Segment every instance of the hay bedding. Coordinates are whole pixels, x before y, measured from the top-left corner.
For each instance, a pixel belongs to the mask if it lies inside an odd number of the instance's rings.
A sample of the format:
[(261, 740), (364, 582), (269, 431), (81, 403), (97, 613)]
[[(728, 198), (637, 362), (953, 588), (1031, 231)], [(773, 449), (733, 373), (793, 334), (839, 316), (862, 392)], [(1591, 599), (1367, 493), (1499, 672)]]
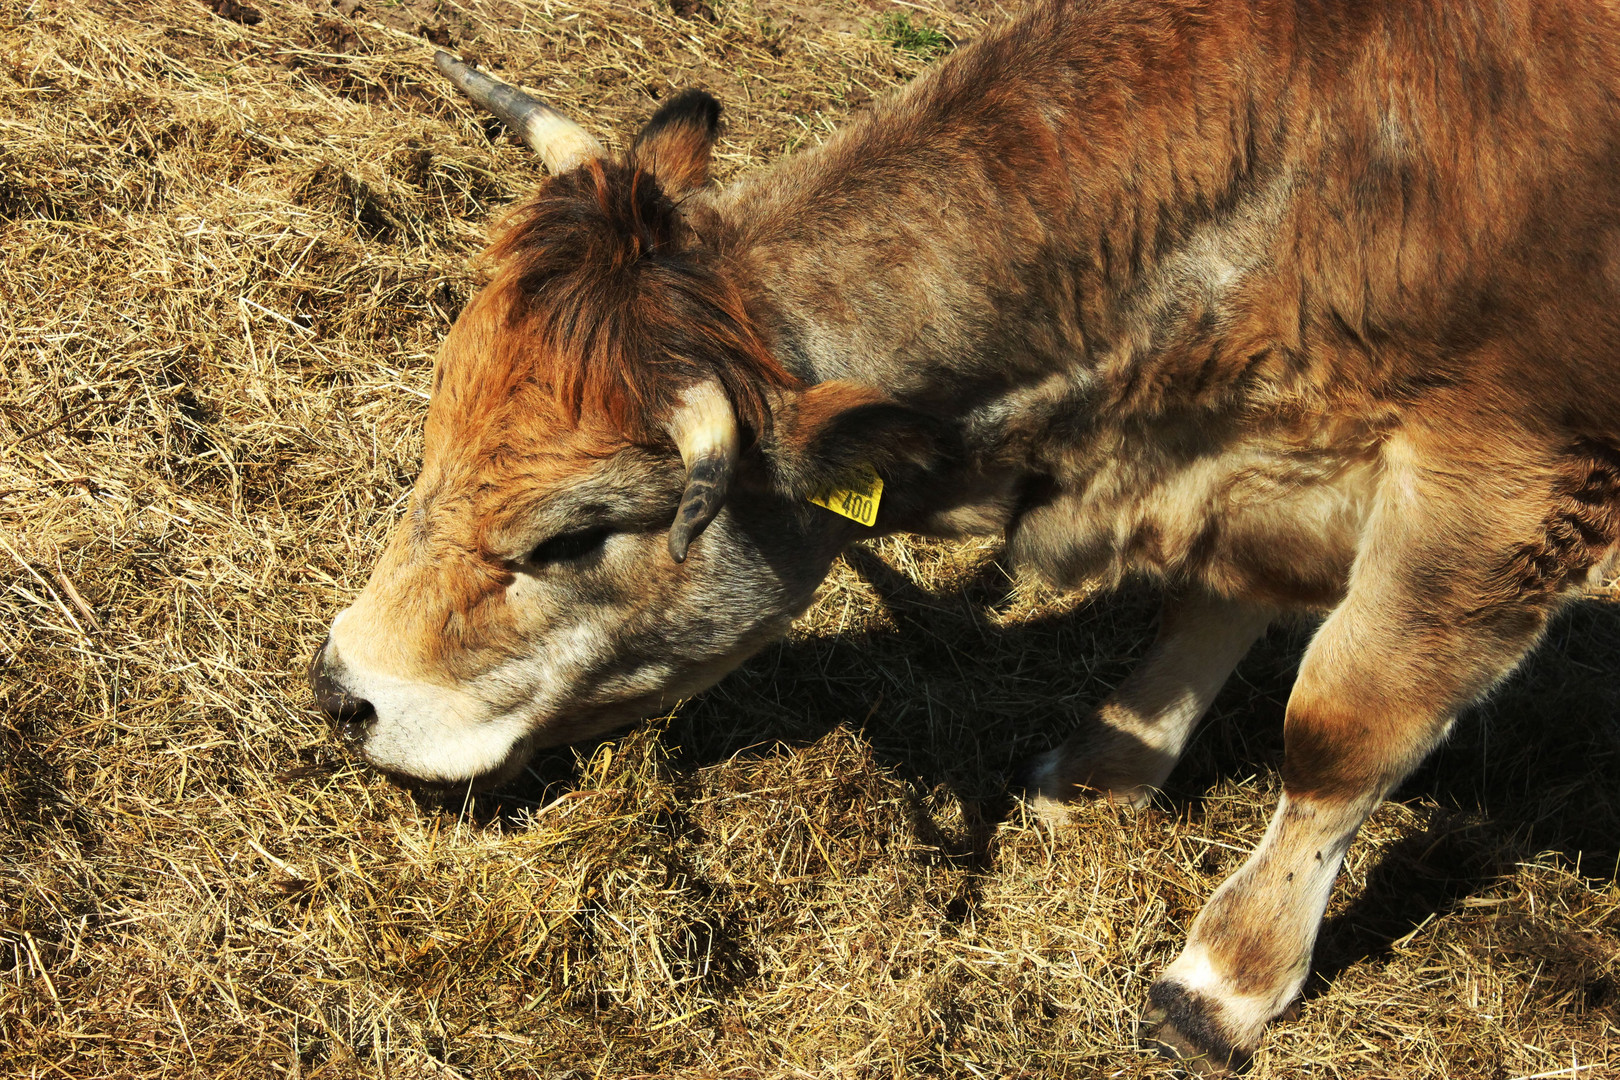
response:
[[(611, 741), (547, 755), (515, 790), (474, 800), (419, 801), (345, 760), (308, 707), (298, 672), (330, 616), (359, 584), (409, 489), (432, 351), (474, 283), (469, 264), (493, 215), (536, 182), (536, 163), (432, 78), (429, 43), (449, 44), (522, 78), (620, 144), (667, 90), (702, 83), (729, 106), (720, 170), (730, 176), (824, 133), (873, 94), (914, 74), (938, 39), (906, 52), (868, 31), (893, 13), (960, 38), (980, 29), (989, 9), (700, 0), (319, 3), (310, 8), (261, 0), (0, 1), (0, 305), (0, 1076), (607, 1077), (1167, 1076), (1129, 1047), (1133, 1014), (1203, 899), (1260, 834), (1276, 790), (1280, 713), (1304, 631), (1279, 631), (1241, 670), (1158, 807), (1137, 816), (1092, 806), (1052, 833), (1001, 795), (1012, 763), (1060, 738), (1065, 718), (1120, 678), (1152, 626), (1150, 597), (1054, 598), (1008, 586), (989, 546), (884, 542), (853, 553), (791, 638), (675, 717)], [(1559, 625), (1548, 648), (1375, 818), (1351, 856), (1300, 1017), (1271, 1035), (1256, 1077), (1620, 1077), (1616, 610), (1589, 607)]]

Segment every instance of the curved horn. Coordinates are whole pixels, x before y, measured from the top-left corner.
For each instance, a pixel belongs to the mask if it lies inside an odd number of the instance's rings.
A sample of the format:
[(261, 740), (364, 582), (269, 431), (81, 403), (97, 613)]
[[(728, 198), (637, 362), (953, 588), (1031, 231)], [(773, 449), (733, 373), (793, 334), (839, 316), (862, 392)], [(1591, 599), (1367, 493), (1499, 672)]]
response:
[(718, 381), (710, 379), (685, 390), (668, 424), (668, 430), (676, 443), (687, 471), (684, 490), (669, 536), (669, 550), (676, 563), (684, 562), (689, 545), (710, 523), (724, 503), (739, 458), (739, 436), (737, 423), (729, 400)]
[(554, 175), (571, 169), (588, 160), (605, 156), (602, 146), (580, 126), (543, 102), (469, 67), (442, 50), (435, 53), (435, 63), (439, 71), (453, 82), (476, 104), (488, 110), (519, 134), (527, 144), (539, 154), (548, 171)]

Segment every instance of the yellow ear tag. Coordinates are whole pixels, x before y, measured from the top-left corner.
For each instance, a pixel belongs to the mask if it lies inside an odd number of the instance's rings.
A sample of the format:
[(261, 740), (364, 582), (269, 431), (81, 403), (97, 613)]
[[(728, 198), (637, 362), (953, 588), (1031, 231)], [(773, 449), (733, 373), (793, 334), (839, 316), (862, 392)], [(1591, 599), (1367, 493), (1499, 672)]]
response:
[(867, 527), (874, 526), (883, 489), (883, 480), (869, 463), (862, 463), (836, 479), (827, 486), (809, 497), (809, 501), (855, 521)]

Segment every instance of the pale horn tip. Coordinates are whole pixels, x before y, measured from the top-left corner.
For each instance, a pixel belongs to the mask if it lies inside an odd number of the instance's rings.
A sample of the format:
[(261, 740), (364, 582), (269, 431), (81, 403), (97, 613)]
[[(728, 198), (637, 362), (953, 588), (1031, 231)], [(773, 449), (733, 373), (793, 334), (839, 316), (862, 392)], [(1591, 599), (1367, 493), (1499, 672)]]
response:
[(489, 110), (517, 133), (539, 154), (550, 172), (555, 174), (569, 170), (587, 160), (604, 156), (602, 146), (578, 125), (543, 102), (510, 85), (473, 68), (440, 49), (433, 58), (436, 68), (478, 105)]

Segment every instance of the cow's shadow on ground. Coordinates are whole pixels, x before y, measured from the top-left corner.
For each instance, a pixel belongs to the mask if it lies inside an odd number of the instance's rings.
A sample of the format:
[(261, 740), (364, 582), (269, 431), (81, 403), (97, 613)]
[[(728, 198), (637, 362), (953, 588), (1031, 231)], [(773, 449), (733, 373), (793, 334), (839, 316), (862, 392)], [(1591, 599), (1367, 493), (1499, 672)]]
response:
[[(871, 553), (857, 549), (847, 559), (881, 598), (886, 617), (858, 630), (797, 637), (769, 649), (681, 712), (666, 732), (676, 770), (692, 771), (742, 755), (776, 753), (782, 745), (810, 745), (841, 725), (860, 729), (878, 761), (925, 792), (944, 784), (962, 801), (970, 827), (951, 856), (969, 861), (978, 873), (994, 873), (991, 844), (996, 826), (1016, 806), (1010, 790), (1023, 760), (1062, 741), (1077, 717), (1122, 680), (1152, 640), (1159, 602), (1151, 590), (1132, 587), (1064, 612), (1003, 624), (988, 615), (1009, 600), (1010, 586), (1003, 572), (989, 564), (950, 595), (929, 593)], [(1620, 864), (1620, 692), (1614, 679), (1620, 656), (1620, 605), (1588, 604), (1574, 608), (1556, 623), (1542, 647), (1503, 688), (1460, 720), (1452, 736), (1396, 794), (1428, 808), (1427, 828), (1390, 846), (1351, 903), (1325, 924), (1316, 952), (1317, 989), (1354, 964), (1381, 957), (1425, 921), (1499, 881), (1520, 858), (1555, 850), (1589, 879), (1611, 879)], [(1295, 671), (1313, 627), (1301, 624), (1275, 627), (1231, 678), (1159, 798), (1170, 812), (1195, 820), (1207, 795), (1226, 781), (1279, 769), (1283, 752), (1282, 719)], [(523, 784), (479, 799), (478, 813), (520, 822), (522, 808), (552, 800), (574, 782), (576, 757), (567, 750), (542, 755)]]

